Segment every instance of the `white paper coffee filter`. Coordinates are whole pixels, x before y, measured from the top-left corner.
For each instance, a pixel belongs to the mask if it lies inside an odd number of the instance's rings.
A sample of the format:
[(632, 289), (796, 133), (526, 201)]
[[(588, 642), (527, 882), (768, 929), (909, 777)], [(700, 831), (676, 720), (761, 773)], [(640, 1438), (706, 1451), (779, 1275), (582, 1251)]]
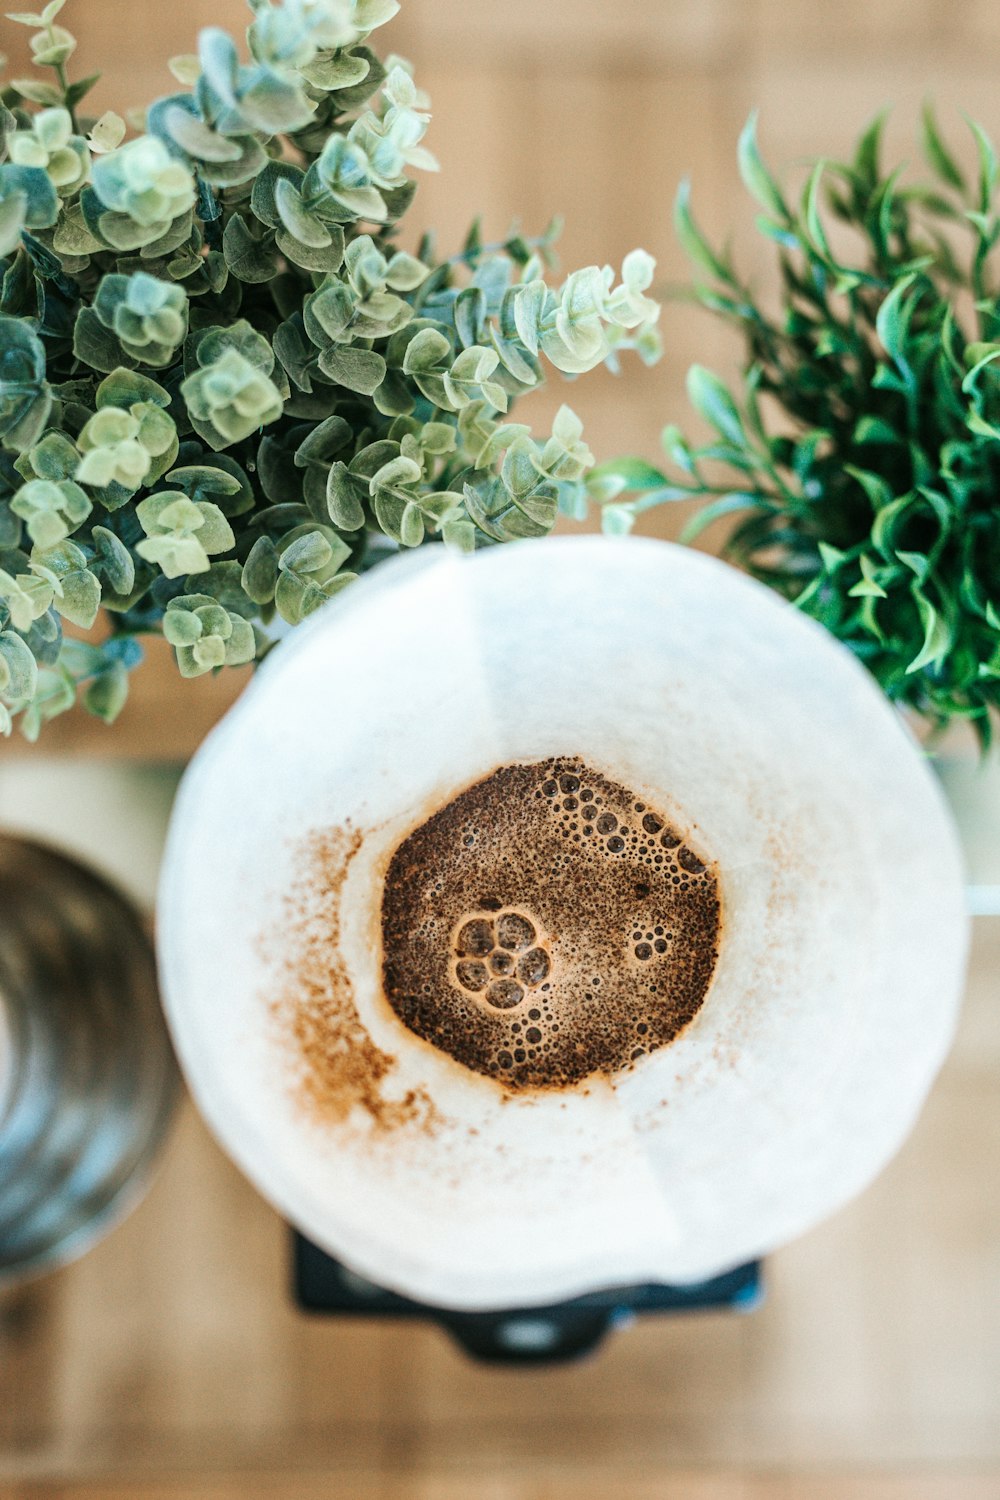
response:
[[(967, 943), (959, 856), (947, 812), (919, 751), (864, 670), (816, 624), (722, 563), (664, 542), (575, 538), (509, 545), (457, 560), (435, 550), (388, 563), (329, 605), (275, 652), (190, 766), (176, 806), (162, 878), (159, 939), (164, 997), (181, 1061), (199, 1105), (223, 1145), (275, 1206), (317, 1243), (373, 1282), (441, 1306), (491, 1308), (549, 1302), (604, 1285), (705, 1278), (794, 1237), (859, 1191), (903, 1142), (953, 1034)], [(597, 1075), (575, 1089), (516, 1093), (459, 1065), (409, 1032), (382, 995), (379, 920), (384, 870), (393, 848), (421, 820), (499, 764), (573, 755), (645, 797), (718, 863), (724, 917), (719, 963), (704, 1006), (682, 1035), (610, 1082)], [(302, 1107), (293, 1052), (273, 1000), (297, 937), (280, 919), (310, 835), (351, 825), (357, 846), (339, 893), (339, 953), (364, 1033), (392, 1062), (378, 1086), (386, 1103), (420, 1097), (434, 1113), (378, 1128), (364, 1108), (323, 1120)]]

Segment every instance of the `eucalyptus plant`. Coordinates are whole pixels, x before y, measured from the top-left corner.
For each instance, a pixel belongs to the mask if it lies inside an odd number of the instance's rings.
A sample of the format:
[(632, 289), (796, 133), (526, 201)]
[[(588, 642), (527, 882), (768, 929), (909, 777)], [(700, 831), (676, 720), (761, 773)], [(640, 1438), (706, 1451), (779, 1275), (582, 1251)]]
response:
[(967, 175), (927, 109), (921, 140), (930, 178), (915, 181), (879, 165), (884, 116), (870, 125), (849, 162), (817, 160), (794, 199), (764, 164), (751, 119), (738, 153), (743, 180), (763, 210), (757, 224), (774, 246), (781, 274), (777, 306), (771, 309), (736, 270), (729, 252), (712, 247), (693, 220), (686, 183), (676, 201), (676, 227), (695, 269), (697, 301), (741, 331), (746, 371), (735, 396), (716, 375), (698, 366), (688, 374), (690, 400), (715, 433), (709, 443), (694, 447), (673, 425), (663, 434), (671, 475), (637, 460), (608, 466), (603, 483), (627, 487), (605, 513), (606, 526), (625, 531), (644, 509), (670, 500), (704, 502), (686, 533), (688, 540), (721, 516), (738, 518), (725, 543), (726, 554), (824, 624), (866, 663), (890, 698), (942, 726), (957, 718), (970, 721), (985, 746), (1000, 698), (1000, 286), (995, 250), (1000, 233), (997, 154), (983, 129), (971, 124), (979, 168)]
[[(9, 17), (31, 29), (33, 62), (52, 75), (9, 82), (0, 102), (0, 730), (17, 720), (27, 736), (78, 700), (110, 722), (122, 708), (142, 635), (162, 630), (185, 677), (261, 657), (279, 620), (293, 626), (389, 552), (434, 540), (462, 550), (548, 533), (559, 514), (584, 514), (591, 457), (575, 415), (564, 406), (544, 439), (507, 417), (515, 399), (540, 384), (546, 363), (573, 377), (633, 347), (648, 361), (657, 356), (651, 258), (639, 250), (626, 257), (619, 283), (608, 266), (579, 269), (554, 288), (546, 279), (554, 233), (485, 246), (476, 225), (458, 252), (442, 259), (427, 236), (412, 255), (395, 242), (419, 172), (436, 167), (424, 143), (429, 105), (402, 59), (377, 57), (369, 37), (398, 11), (398, 0), (252, 0), (247, 61), (221, 29), (202, 31), (197, 55), (172, 60), (178, 91), (153, 103), (133, 136), (118, 114), (86, 119), (80, 108), (95, 79), (68, 81), (74, 36), (56, 21), (64, 0), (52, 0), (41, 13)], [(103, 609), (111, 624), (103, 644), (82, 638)]]

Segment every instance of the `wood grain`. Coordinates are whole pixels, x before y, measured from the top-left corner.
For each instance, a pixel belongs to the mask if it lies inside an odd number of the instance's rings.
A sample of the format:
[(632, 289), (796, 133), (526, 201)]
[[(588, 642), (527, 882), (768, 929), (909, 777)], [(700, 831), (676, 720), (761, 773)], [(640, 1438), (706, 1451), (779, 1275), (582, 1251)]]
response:
[(44, 727), (37, 751), (16, 735), (0, 743), (0, 765), (42, 753), (130, 760), (168, 762), (186, 759), (237, 697), (251, 676), (249, 668), (230, 668), (187, 681), (180, 679), (173, 660), (173, 651), (161, 637), (144, 641), (145, 662), (132, 673), (129, 698), (118, 720), (111, 726), (85, 712), (78, 706)]
[[(432, 1327), (302, 1318), (288, 1301), (286, 1229), (218, 1152), (191, 1108), (182, 1110), (152, 1191), (134, 1215), (79, 1264), (0, 1300), (0, 1500), (315, 1500), (606, 1500), (1000, 1500), (1000, 1228), (996, 1208), (996, 1163), (1000, 1158), (1000, 922), (981, 921), (959, 1042), (910, 1142), (868, 1194), (769, 1262), (767, 1303), (756, 1315), (650, 1319), (615, 1337), (592, 1363), (525, 1375), (474, 1368)], [(436, 223), (442, 245), (455, 245), (479, 211), (493, 237), (517, 214), (530, 229), (565, 211), (564, 262), (615, 261), (635, 242), (657, 254), (666, 283), (686, 274), (670, 226), (670, 201), (681, 175), (692, 174), (698, 217), (718, 237), (734, 226), (741, 260), (768, 286), (767, 266), (735, 168), (735, 136), (752, 105), (762, 105), (762, 144), (775, 163), (847, 151), (865, 119), (892, 102), (888, 156), (913, 156), (914, 116), (924, 95), (936, 96), (951, 139), (961, 141), (963, 107), (999, 131), (1000, 12), (993, 0), (842, 0), (834, 7), (809, 0), (533, 0), (408, 0), (384, 41), (412, 57), (436, 107), (430, 142), (443, 170), (420, 185), (412, 229)], [(672, 302), (665, 316), (663, 365), (553, 386), (524, 405), (525, 418), (542, 425), (565, 398), (582, 414), (596, 453), (656, 452), (660, 427), (671, 419), (693, 428), (683, 393), (684, 370), (697, 359), (725, 372), (738, 353), (708, 317)], [(161, 59), (189, 49), (199, 24), (243, 25), (241, 1), (69, 0), (65, 17), (81, 38), (77, 72), (106, 69), (94, 105), (125, 107), (171, 85)], [(113, 732), (79, 714), (49, 726), (46, 749), (103, 758), (184, 758), (243, 685), (236, 673), (180, 684), (162, 647), (136, 677), (133, 700)], [(0, 786), (30, 814), (37, 795), (11, 745), (0, 750)], [(0, 21), (0, 46), (23, 72), (26, 32)], [(139, 869), (145, 894), (154, 875), (130, 848), (104, 851), (111, 867)], [(682, 513), (663, 511), (650, 526), (675, 535)]]
[(199, 1496), (314, 1494), (401, 1497), (689, 1495), (695, 1500), (996, 1500), (1000, 1493), (1000, 1228), (995, 1210), (995, 1162), (1000, 1159), (1000, 1025), (995, 976), (1000, 966), (1000, 919), (978, 922), (971, 983), (958, 1044), (910, 1141), (868, 1193), (768, 1262), (766, 1303), (754, 1314), (652, 1317), (611, 1338), (596, 1358), (570, 1368), (525, 1372), (473, 1366), (431, 1325), (302, 1317), (289, 1303), (287, 1229), (213, 1144), (191, 1106), (182, 1109), (152, 1190), (136, 1212), (84, 1259), (44, 1282), (0, 1299), (0, 1483), (49, 1485), (29, 1494)]
[[(510, 1476), (490, 1481), (471, 1476), (456, 1480), (431, 1476), (391, 1477), (375, 1481), (363, 1474), (326, 1472), (316, 1473), (242, 1475), (210, 1481), (181, 1478), (152, 1484), (77, 1483), (0, 1488), (0, 1500), (334, 1500), (338, 1496), (348, 1500), (610, 1500), (606, 1481), (544, 1479)], [(800, 1474), (735, 1476), (723, 1473), (695, 1473), (616, 1481), (613, 1500), (995, 1500), (1000, 1491), (1000, 1471), (988, 1473), (934, 1477), (912, 1473), (808, 1476)]]

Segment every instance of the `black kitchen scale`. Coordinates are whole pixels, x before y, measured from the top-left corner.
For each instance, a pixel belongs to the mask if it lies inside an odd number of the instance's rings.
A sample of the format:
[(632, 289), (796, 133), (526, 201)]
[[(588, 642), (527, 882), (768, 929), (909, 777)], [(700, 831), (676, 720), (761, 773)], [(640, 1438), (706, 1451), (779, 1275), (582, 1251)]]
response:
[(760, 1262), (751, 1262), (703, 1282), (683, 1285), (649, 1284), (614, 1288), (587, 1294), (553, 1306), (485, 1312), (460, 1312), (426, 1305), (380, 1288), (339, 1263), (298, 1233), (293, 1231), (293, 1274), (295, 1299), (305, 1312), (338, 1316), (419, 1319), (437, 1323), (474, 1359), (485, 1362), (532, 1366), (566, 1362), (594, 1352), (610, 1331), (627, 1326), (640, 1314), (713, 1310), (751, 1311), (760, 1303), (763, 1294)]

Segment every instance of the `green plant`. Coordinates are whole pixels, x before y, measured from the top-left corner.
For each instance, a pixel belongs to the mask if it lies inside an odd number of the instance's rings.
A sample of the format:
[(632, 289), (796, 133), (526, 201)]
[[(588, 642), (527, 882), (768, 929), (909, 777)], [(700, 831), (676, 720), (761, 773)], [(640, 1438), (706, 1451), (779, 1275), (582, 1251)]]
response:
[(672, 426), (663, 434), (674, 477), (636, 459), (608, 466), (597, 474), (614, 500), (604, 514), (607, 529), (627, 530), (641, 510), (668, 500), (707, 501), (686, 532), (688, 540), (718, 517), (740, 516), (725, 545), (726, 554), (827, 626), (866, 663), (888, 695), (942, 727), (953, 719), (969, 719), (985, 745), (1000, 697), (1000, 283), (994, 251), (1000, 234), (997, 157), (985, 133), (973, 124), (979, 171), (970, 182), (945, 144), (929, 109), (923, 119), (923, 148), (934, 181), (913, 183), (879, 165), (883, 117), (866, 130), (850, 162), (817, 161), (795, 202), (763, 165), (751, 120), (740, 141), (743, 180), (764, 211), (757, 224), (776, 246), (782, 283), (777, 310), (767, 311), (724, 253), (709, 245), (691, 217), (686, 184), (676, 200), (676, 227), (698, 275), (697, 300), (740, 330), (746, 349), (745, 376), (737, 399), (711, 372), (696, 366), (687, 381), (691, 402), (716, 433), (712, 442), (695, 449)]
[[(376, 56), (368, 36), (397, 12), (399, 0), (252, 0), (247, 62), (222, 30), (203, 31), (197, 56), (170, 64), (182, 90), (153, 104), (134, 139), (116, 114), (85, 120), (78, 111), (94, 79), (71, 84), (65, 70), (75, 39), (55, 21), (63, 0), (52, 0), (41, 13), (11, 17), (31, 28), (33, 60), (54, 78), (11, 81), (0, 102), (0, 729), (9, 733), (15, 715), (27, 736), (78, 699), (108, 721), (121, 709), (143, 634), (162, 630), (185, 677), (261, 656), (275, 615), (292, 626), (390, 551), (432, 539), (463, 549), (549, 532), (558, 514), (585, 513), (590, 455), (574, 415), (564, 407), (546, 440), (505, 417), (516, 398), (541, 383), (544, 361), (574, 376), (630, 347), (656, 358), (651, 259), (639, 250), (626, 258), (618, 286), (609, 267), (577, 270), (556, 290), (544, 278), (554, 232), (486, 247), (476, 226), (458, 253), (440, 259), (428, 237), (412, 255), (394, 242), (415, 187), (410, 171), (436, 165), (423, 145), (428, 106), (402, 60)], [(104, 609), (111, 631), (102, 645), (73, 638), (66, 624), (86, 631)]]

